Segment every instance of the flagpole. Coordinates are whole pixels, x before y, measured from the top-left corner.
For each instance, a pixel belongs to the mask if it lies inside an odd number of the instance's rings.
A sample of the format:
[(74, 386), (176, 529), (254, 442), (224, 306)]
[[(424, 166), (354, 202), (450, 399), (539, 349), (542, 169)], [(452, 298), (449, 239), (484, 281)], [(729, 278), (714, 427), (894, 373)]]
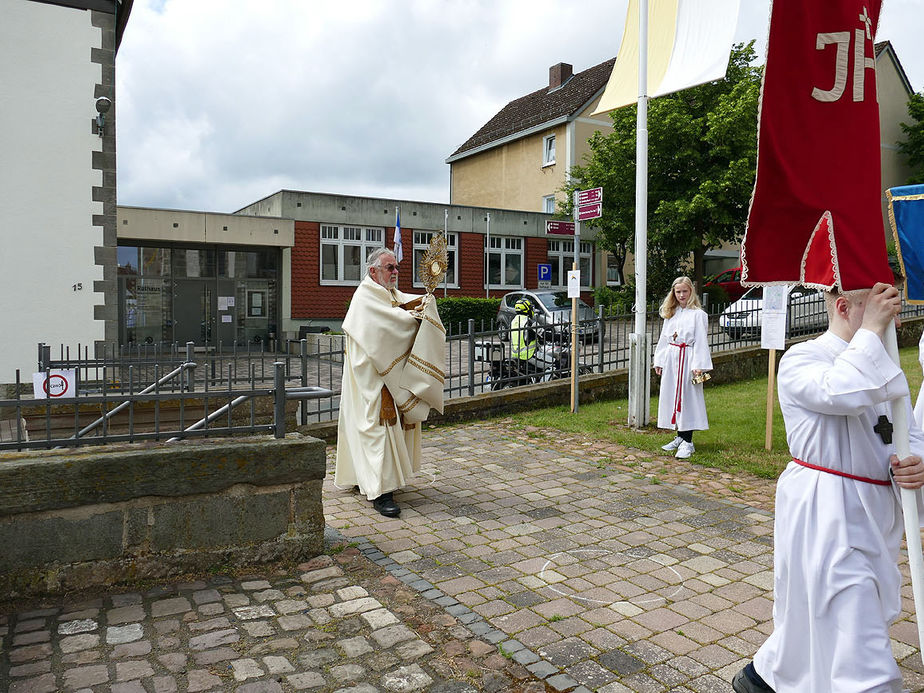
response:
[[(920, 491), (901, 488), (901, 497), (915, 611), (915, 619), (917, 624), (919, 640), (919, 649), (924, 647), (924, 623), (921, 616), (924, 611), (924, 557), (921, 540), (917, 498)], [(904, 459), (911, 455), (909, 428), (906, 401), (903, 397), (891, 403), (896, 452), (899, 459)], [(900, 367), (896, 330), (894, 322), (884, 335), (884, 343), (891, 358)]]
[(629, 425), (637, 428), (645, 426), (649, 419), (650, 371), (649, 365), (650, 353), (646, 332), (647, 302), (647, 209), (648, 139), (647, 120), (648, 0), (639, 0), (638, 16), (639, 28), (638, 93), (636, 163), (635, 275), (636, 279), (635, 310), (635, 331), (630, 337), (629, 400)]

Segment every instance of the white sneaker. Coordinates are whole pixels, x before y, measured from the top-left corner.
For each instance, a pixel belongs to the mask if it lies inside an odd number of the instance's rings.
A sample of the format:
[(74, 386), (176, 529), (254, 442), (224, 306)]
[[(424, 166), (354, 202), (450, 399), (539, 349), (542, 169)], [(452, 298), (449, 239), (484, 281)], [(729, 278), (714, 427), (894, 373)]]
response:
[(676, 458), (681, 459), (686, 459), (692, 456), (695, 451), (695, 448), (692, 442), (682, 441), (679, 446), (675, 455)]
[(662, 450), (670, 452), (677, 450), (677, 449), (683, 441), (682, 437), (676, 436), (673, 440), (666, 444), (661, 447)]

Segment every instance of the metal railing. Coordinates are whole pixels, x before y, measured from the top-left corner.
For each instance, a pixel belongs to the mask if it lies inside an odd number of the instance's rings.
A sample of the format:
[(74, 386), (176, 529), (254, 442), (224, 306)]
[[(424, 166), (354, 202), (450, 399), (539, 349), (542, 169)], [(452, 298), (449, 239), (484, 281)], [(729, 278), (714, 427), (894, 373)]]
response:
[[(200, 364), (187, 361), (149, 386), (136, 391), (133, 365), (125, 366), (130, 374), (127, 385), (111, 388), (108, 380), (93, 381), (91, 387), (71, 397), (33, 399), (23, 398), (20, 371), (16, 373), (15, 398), (0, 400), (0, 434), (0, 450), (73, 447), (124, 442), (133, 443), (151, 440), (174, 442), (183, 438), (271, 433), (277, 438), (284, 438), (286, 431), (286, 401), (298, 400), (304, 403), (330, 397), (334, 393), (317, 385), (287, 387), (288, 378), (285, 361), (271, 362), (272, 380), (269, 387), (259, 387), (256, 363), (251, 364), (249, 381), (245, 384), (233, 377), (233, 369), (228, 369), (228, 378), (215, 387), (211, 378), (204, 379), (204, 389), (197, 391), (187, 388), (185, 374), (194, 372)], [(111, 372), (111, 364), (102, 363), (100, 373)], [(249, 403), (249, 412), (233, 411)], [(51, 363), (47, 361), (45, 374), (47, 380)], [(155, 376), (159, 372), (160, 364), (153, 364)]]
[[(272, 379), (280, 377), (289, 388), (309, 388), (327, 393), (304, 400), (297, 415), (300, 424), (336, 420), (339, 408), (344, 352), (344, 335), (317, 334), (301, 340), (283, 343), (280, 354), (261, 349), (201, 349), (188, 344), (182, 349), (176, 345), (152, 346), (103, 350), (94, 358), (72, 358), (62, 348), (62, 358), (52, 359), (47, 348), (39, 353), (42, 370), (71, 367), (78, 371), (80, 403), (98, 405), (107, 412), (125, 400), (157, 411), (157, 403), (169, 399), (178, 400), (181, 418), (189, 402), (205, 400), (204, 417), (210, 416), (211, 403), (221, 400), (223, 406), (246, 394), (251, 402), (277, 391)], [(538, 374), (534, 372), (527, 376), (509, 371), (492, 374), (492, 361), (511, 358), (509, 336), (495, 324), (471, 321), (447, 326), (444, 394), (447, 399), (476, 395), (490, 390), (570, 376), (570, 358)], [(577, 362), (580, 375), (628, 368), (630, 335), (634, 330), (634, 315), (626, 312), (607, 313), (598, 308), (596, 318), (581, 322), (583, 332)], [(708, 340), (712, 354), (760, 344), (759, 311), (733, 311), (727, 303), (709, 305)], [(822, 300), (791, 306), (789, 336), (820, 333), (828, 326)], [(210, 425), (230, 413), (223, 411), (202, 425), (205, 432), (189, 431), (189, 435), (223, 434), (243, 427), (254, 432), (270, 430), (255, 422), (217, 427)], [(663, 323), (657, 312), (656, 303), (648, 306), (646, 328), (652, 349), (657, 343)], [(168, 368), (188, 373), (146, 393), (140, 386), (143, 373), (149, 382), (158, 381)], [(155, 424), (153, 433), (119, 433), (117, 439), (170, 438), (177, 432), (158, 430)], [(544, 326), (554, 346), (570, 347), (570, 343), (560, 344), (555, 335), (570, 333), (569, 323)], [(31, 406), (44, 400), (0, 400), (0, 415), (4, 408)], [(924, 315), (924, 307), (904, 305), (901, 316), (905, 318)], [(9, 423), (4, 437), (15, 439), (19, 423)], [(157, 353), (166, 357), (165, 361), (154, 358)], [(730, 320), (729, 313), (737, 313), (738, 317)], [(127, 405), (129, 418), (133, 409)]]

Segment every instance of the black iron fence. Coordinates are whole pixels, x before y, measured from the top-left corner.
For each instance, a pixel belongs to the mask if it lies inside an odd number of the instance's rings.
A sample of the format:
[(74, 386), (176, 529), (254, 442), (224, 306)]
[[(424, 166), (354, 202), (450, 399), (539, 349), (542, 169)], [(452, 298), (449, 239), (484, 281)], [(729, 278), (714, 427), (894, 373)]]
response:
[[(161, 363), (150, 364), (156, 380), (148, 386), (136, 389), (135, 364), (128, 362), (123, 356), (119, 361), (110, 363), (97, 358), (92, 366), (83, 364), (84, 380), (78, 380), (72, 396), (29, 398), (23, 396), (25, 387), (17, 370), (13, 398), (0, 400), (0, 450), (71, 447), (152, 440), (174, 442), (185, 438), (271, 433), (279, 439), (286, 435), (287, 402), (300, 401), (300, 409), (306, 409), (306, 403), (331, 397), (332, 391), (318, 386), (288, 386), (285, 361), (276, 361), (270, 364), (273, 376), (268, 385), (261, 387), (255, 362), (250, 364), (250, 379), (245, 382), (231, 377), (218, 381), (206, 378), (202, 389), (197, 391), (189, 385), (196, 380), (190, 375), (202, 364), (186, 360), (160, 377)], [(55, 361), (46, 361), (44, 370), (39, 372), (47, 384)], [(87, 369), (97, 369), (96, 379), (86, 378)], [(67, 364), (77, 373), (82, 365), (75, 361)], [(128, 372), (127, 380), (111, 376)]]
[[(63, 346), (54, 354), (48, 345), (39, 344), (39, 372), (61, 369), (76, 371), (77, 396), (69, 399), (39, 400), (18, 396), (0, 402), (0, 449), (37, 447), (243, 433), (284, 432), (284, 417), (269, 416), (260, 401), (285, 402), (286, 397), (301, 399), (296, 418), (300, 424), (337, 419), (344, 354), (344, 335), (319, 333), (279, 345), (279, 351), (268, 351), (261, 346), (200, 348), (192, 344), (139, 345), (129, 348), (75, 349), (73, 354)], [(498, 330), (496, 324), (471, 321), (447, 326), (445, 394), (446, 399), (476, 395), (487, 391), (570, 377), (573, 362), (581, 375), (628, 368), (630, 335), (635, 331), (635, 315), (622, 312), (608, 313), (599, 308), (595, 319), (582, 321), (577, 356), (571, 354), (568, 323), (545, 325), (537, 334), (538, 345), (532, 363), (525, 364), (512, 353), (508, 330)], [(712, 353), (760, 345), (761, 321), (760, 305), (736, 302), (708, 306), (708, 339)], [(790, 302), (787, 336), (821, 333), (828, 325), (823, 299), (814, 291)], [(653, 350), (663, 324), (653, 303), (646, 314), (647, 339)], [(923, 307), (904, 305), (902, 317), (924, 315)], [(17, 394), (22, 390), (17, 372)]]

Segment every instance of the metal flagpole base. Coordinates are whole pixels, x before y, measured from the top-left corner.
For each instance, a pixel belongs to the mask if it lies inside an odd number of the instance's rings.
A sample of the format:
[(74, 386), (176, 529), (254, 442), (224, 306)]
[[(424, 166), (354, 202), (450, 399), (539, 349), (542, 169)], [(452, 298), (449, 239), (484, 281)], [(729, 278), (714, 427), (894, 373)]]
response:
[(630, 333), (629, 365), (629, 406), (628, 423), (630, 427), (639, 428), (646, 426), (649, 422), (650, 382), (650, 352), (647, 335), (638, 333)]

